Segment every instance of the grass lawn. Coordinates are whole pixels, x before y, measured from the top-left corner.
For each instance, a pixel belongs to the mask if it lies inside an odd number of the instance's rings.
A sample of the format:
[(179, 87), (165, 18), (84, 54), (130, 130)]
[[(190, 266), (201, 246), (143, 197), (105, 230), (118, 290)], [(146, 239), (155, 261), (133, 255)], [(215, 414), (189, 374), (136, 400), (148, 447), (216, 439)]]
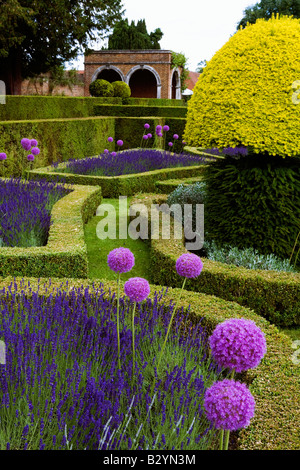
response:
[[(112, 239), (108, 238), (104, 239), (99, 239), (96, 232), (98, 222), (106, 217), (106, 224), (114, 224), (114, 215), (107, 212), (102, 216), (94, 216), (85, 226), (85, 240), (87, 245), (89, 268), (89, 279), (102, 279), (115, 280), (117, 276), (107, 265), (107, 256), (109, 252), (115, 248), (122, 247), (129, 248), (133, 253), (135, 257), (135, 265), (129, 273), (122, 274), (122, 282), (132, 277), (144, 277), (151, 283), (150, 258), (150, 249), (148, 244), (141, 240), (137, 240), (131, 239), (128, 235), (127, 239), (118, 240), (119, 225), (123, 223), (125, 218), (128, 225), (129, 220), (126, 211), (123, 210), (119, 211), (119, 199), (112, 199), (108, 198), (103, 200), (102, 204), (110, 204), (115, 208), (116, 214), (116, 229), (117, 239)], [(131, 198), (127, 197), (127, 210), (130, 204)]]

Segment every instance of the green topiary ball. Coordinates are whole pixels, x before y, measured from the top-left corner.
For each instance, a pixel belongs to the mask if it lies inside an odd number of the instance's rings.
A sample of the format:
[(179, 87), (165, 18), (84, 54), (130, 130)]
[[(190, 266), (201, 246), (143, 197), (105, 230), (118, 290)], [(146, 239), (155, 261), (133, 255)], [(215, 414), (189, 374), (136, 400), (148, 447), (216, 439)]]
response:
[(184, 139), (189, 146), (209, 148), (216, 147), (220, 149), (244, 145), (254, 153), (268, 152), (270, 155), (289, 156), (293, 157), (300, 154), (300, 140), (299, 136), (300, 120), (300, 19), (276, 16), (268, 20), (260, 19), (255, 23), (237, 31), (208, 63), (195, 86), (188, 108)]
[(116, 82), (112, 82), (114, 97), (129, 98), (131, 95), (131, 90), (129, 86), (129, 85), (122, 81), (114, 81)]
[(105, 80), (101, 79), (96, 79), (96, 80), (92, 82), (89, 86), (89, 91), (91, 95), (91, 96), (98, 97), (110, 97), (114, 96), (114, 91), (113, 87), (111, 83)]

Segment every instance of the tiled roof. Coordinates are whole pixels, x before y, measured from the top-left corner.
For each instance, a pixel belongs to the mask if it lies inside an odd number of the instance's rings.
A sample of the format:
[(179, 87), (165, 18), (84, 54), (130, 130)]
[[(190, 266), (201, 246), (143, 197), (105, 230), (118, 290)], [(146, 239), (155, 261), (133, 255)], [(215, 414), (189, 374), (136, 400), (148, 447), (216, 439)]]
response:
[(189, 75), (185, 83), (186, 83), (187, 87), (189, 90), (193, 90), (194, 87), (197, 81), (200, 74), (197, 72), (189, 71)]

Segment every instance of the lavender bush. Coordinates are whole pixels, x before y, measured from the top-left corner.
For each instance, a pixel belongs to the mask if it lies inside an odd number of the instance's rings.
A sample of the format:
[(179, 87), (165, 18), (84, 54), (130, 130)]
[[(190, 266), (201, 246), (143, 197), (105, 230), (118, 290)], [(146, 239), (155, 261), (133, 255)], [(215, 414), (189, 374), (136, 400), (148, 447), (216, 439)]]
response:
[(221, 372), (207, 360), (207, 337), (200, 323), (192, 327), (191, 334), (183, 334), (191, 329), (181, 311), (177, 311), (156, 383), (154, 396), (149, 394), (157, 354), (173, 313), (174, 304), (163, 303), (164, 291), (155, 292), (152, 297), (136, 305), (135, 328), (135, 342), (136, 362), (133, 376), (130, 326), (132, 303), (126, 296), (120, 298), (121, 346), (121, 370), (118, 365), (115, 296), (105, 292), (103, 286), (73, 289), (52, 289), (49, 279), (48, 296), (43, 296), (22, 281), (15, 291), (12, 285), (7, 289), (3, 288), (0, 297), (0, 337), (6, 344), (6, 364), (0, 364), (0, 393), (1, 449), (55, 450), (68, 449), (80, 450), (151, 449), (205, 449), (210, 447), (215, 431), (203, 412), (204, 391), (214, 382)]
[(42, 246), (46, 244), (51, 223), (51, 210), (55, 202), (70, 192), (70, 189), (61, 184), (57, 184), (53, 182), (39, 181), (26, 181), (19, 178), (0, 179), (0, 246), (11, 247), (19, 247)]
[[(159, 169), (177, 167), (192, 166), (199, 165), (206, 162), (204, 158), (183, 153), (179, 154), (172, 154), (166, 151), (145, 148), (143, 149), (137, 149), (127, 150), (120, 153), (104, 153), (96, 157), (92, 157), (81, 159), (70, 159), (66, 165), (65, 172), (77, 174), (88, 174), (102, 176), (118, 176), (124, 174), (132, 174), (145, 172)], [(53, 166), (55, 171), (62, 171)]]

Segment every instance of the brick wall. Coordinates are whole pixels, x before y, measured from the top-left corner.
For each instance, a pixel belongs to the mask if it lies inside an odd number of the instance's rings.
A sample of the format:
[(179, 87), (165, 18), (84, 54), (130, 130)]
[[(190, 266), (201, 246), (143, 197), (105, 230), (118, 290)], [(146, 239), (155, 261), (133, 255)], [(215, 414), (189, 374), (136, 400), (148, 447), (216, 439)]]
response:
[[(32, 80), (23, 80), (21, 86), (21, 95), (48, 95), (48, 84), (47, 77), (42, 77), (41, 75), (41, 80), (38, 79), (33, 82)], [(84, 71), (78, 71), (78, 79), (81, 83), (77, 85), (73, 85), (71, 89), (68, 87), (58, 86), (54, 88), (52, 95), (79, 96), (84, 96)]]

